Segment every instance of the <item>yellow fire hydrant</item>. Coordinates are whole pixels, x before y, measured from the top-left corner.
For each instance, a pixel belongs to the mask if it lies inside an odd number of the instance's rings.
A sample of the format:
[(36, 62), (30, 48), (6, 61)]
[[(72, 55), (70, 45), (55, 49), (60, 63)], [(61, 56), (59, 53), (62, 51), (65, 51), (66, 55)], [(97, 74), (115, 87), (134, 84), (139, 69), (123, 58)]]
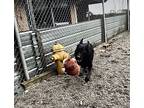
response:
[(71, 57), (70, 56), (67, 52), (64, 51), (64, 46), (56, 42), (53, 46), (52, 49), (53, 50), (52, 61), (54, 61), (55, 62), (58, 74), (64, 74), (64, 68), (63, 61)]

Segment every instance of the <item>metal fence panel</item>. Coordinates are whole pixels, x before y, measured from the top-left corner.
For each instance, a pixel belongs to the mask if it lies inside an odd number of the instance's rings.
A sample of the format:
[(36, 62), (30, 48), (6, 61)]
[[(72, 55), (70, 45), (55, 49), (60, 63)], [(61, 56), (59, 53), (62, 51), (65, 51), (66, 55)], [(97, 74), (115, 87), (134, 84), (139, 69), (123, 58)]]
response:
[(106, 18), (106, 35), (108, 38), (112, 37), (112, 36), (117, 34), (125, 30), (126, 30), (126, 15), (118, 15), (120, 16), (110, 17)]

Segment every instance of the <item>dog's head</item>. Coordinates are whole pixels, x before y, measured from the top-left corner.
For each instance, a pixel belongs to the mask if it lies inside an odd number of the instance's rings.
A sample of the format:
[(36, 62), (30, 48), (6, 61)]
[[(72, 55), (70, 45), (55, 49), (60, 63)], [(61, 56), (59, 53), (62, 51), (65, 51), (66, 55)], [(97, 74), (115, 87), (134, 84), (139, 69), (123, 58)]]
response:
[(87, 43), (83, 43), (83, 39), (81, 39), (81, 40), (77, 46), (75, 52), (75, 54), (74, 55), (79, 65), (80, 64), (81, 64), (83, 60), (87, 58), (87, 54), (89, 49), (90, 44), (89, 41)]

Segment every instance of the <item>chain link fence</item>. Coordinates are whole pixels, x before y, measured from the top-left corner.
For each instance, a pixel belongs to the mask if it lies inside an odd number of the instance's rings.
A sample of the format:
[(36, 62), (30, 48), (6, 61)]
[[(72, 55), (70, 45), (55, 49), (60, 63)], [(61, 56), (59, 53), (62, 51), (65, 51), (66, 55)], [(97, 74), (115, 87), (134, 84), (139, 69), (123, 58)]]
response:
[[(21, 48), (24, 58), (23, 64), (21, 63), (19, 53), (20, 53), (17, 44), (20, 43), (16, 41), (17, 39), (15, 38), (15, 73), (21, 73), (21, 83), (24, 79), (28, 80), (32, 77), (41, 73), (48, 70), (50, 65), (53, 64), (50, 58), (52, 54), (51, 50), (52, 46), (56, 41), (64, 45), (67, 52), (73, 55), (76, 46), (81, 38), (84, 38), (85, 41), (89, 40), (92, 44), (96, 44), (97, 42), (102, 40), (104, 29), (108, 38), (117, 33), (126, 30), (127, 16), (127, 4), (126, 0), (104, 0), (105, 12), (105, 19), (103, 15), (102, 0), (14, 0), (14, 8), (15, 12), (16, 26), (18, 31), (21, 44), (20, 48)], [(28, 78), (22, 78), (25, 76), (28, 74)], [(105, 28), (104, 27), (104, 20), (105, 20)], [(27, 73), (25, 75), (23, 73)], [(23, 68), (26, 67), (26, 69)]]
[[(22, 32), (31, 30), (36, 29), (40, 30), (56, 28), (57, 27), (69, 25), (91, 20), (98, 18), (97, 15), (103, 13), (99, 13), (99, 11), (97, 11), (97, 9), (101, 11), (102, 11), (102, 8), (100, 4), (103, 1), (99, 0), (16, 0), (14, 1), (15, 5), (15, 15), (17, 19), (19, 31)], [(98, 8), (93, 9), (93, 7), (97, 7), (96, 6), (92, 4), (97, 4), (95, 3), (99, 3), (99, 4)], [(108, 0), (104, 0), (105, 2)]]

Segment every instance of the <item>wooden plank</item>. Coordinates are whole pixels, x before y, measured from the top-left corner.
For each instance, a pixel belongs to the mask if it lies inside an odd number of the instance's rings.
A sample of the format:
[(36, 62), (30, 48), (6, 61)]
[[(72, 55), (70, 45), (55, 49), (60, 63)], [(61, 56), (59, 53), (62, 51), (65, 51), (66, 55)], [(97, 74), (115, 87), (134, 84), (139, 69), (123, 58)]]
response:
[(48, 79), (51, 75), (51, 73), (49, 72), (45, 72), (41, 74), (34, 77), (27, 81), (22, 82), (21, 84), (24, 88), (26, 90), (30, 87), (37, 83), (39, 83), (44, 80)]

